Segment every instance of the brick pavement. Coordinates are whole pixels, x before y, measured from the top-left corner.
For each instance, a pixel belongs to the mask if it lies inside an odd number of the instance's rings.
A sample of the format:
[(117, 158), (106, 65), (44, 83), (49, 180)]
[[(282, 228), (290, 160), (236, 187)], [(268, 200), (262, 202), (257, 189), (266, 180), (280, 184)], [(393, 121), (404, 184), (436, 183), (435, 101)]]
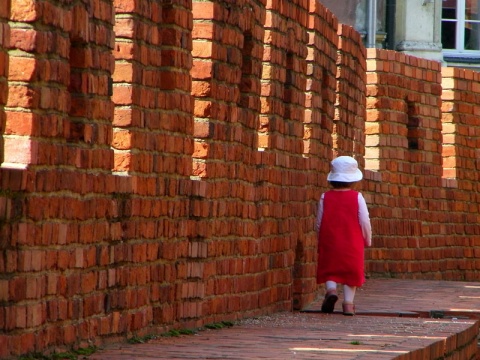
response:
[(117, 344), (109, 346), (91, 356), (90, 360), (157, 359), (330, 359), (334, 360), (367, 359), (382, 359), (421, 360), (430, 359), (471, 360), (480, 358), (477, 354), (477, 341), (480, 313), (480, 283), (382, 279), (370, 279), (363, 288), (359, 289), (356, 297), (357, 315), (350, 318), (341, 314), (341, 293), (335, 314), (323, 314), (319, 311), (321, 298), (302, 312), (281, 313), (240, 321), (232, 327), (219, 330), (203, 330), (194, 335), (188, 335), (172, 338), (160, 338), (144, 344)]

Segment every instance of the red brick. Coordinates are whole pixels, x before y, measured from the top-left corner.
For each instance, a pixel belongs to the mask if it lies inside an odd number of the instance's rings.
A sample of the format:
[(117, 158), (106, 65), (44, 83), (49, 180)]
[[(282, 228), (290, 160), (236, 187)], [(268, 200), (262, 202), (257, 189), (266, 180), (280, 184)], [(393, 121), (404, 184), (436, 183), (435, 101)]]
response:
[(30, 107), (34, 108), (38, 107), (39, 101), (39, 95), (38, 91), (29, 86), (14, 85), (9, 88), (8, 100), (6, 105), (12, 107), (21, 107), (30, 108)]
[(34, 81), (36, 76), (36, 72), (38, 65), (36, 59), (32, 58), (22, 57), (10, 57), (9, 71), (8, 75), (8, 79), (12, 81)]
[(11, 135), (15, 134), (16, 135), (33, 135), (34, 119), (33, 113), (27, 112), (14, 112), (8, 111), (6, 115), (5, 134)]
[(25, 164), (35, 164), (37, 159), (38, 143), (30, 139), (26, 138), (15, 138), (17, 139), (5, 138), (4, 141), (4, 162), (8, 163)]
[(131, 18), (120, 18), (116, 20), (115, 24), (115, 28), (114, 28), (116, 36), (122, 38), (133, 38), (135, 34), (135, 23), (133, 19)]
[(131, 165), (132, 157), (131, 153), (126, 153), (116, 152), (114, 158), (114, 165), (113, 170), (116, 171), (126, 171), (130, 170)]
[(198, 138), (207, 138), (211, 136), (213, 127), (211, 123), (207, 122), (203, 122), (197, 121), (194, 124), (194, 131), (193, 135)]
[(209, 151), (209, 147), (207, 143), (205, 143), (195, 142), (193, 157), (198, 158), (206, 158), (208, 155)]
[(73, 7), (72, 12), (72, 18), (71, 35), (73, 42), (87, 42), (90, 40), (89, 35), (90, 37), (88, 26), (88, 19), (89, 17), (87, 9), (83, 4), (78, 4)]
[(0, 357), (5, 358), (10, 355), (9, 351), (12, 347), (9, 346), (9, 340), (13, 339), (12, 338), (11, 336), (5, 335), (1, 334), (3, 335), (0, 335)]
[(195, 25), (192, 31), (192, 38), (195, 39), (204, 39), (213, 40), (214, 36), (214, 31), (215, 27), (213, 23), (207, 22), (197, 22), (199, 23), (195, 23)]
[(132, 147), (132, 136), (130, 132), (128, 131), (122, 131), (116, 130), (114, 132), (112, 146), (116, 149), (120, 150), (124, 150), (131, 149)]
[(132, 104), (133, 100), (132, 95), (132, 88), (128, 86), (115, 86), (113, 90), (113, 94), (112, 99), (115, 104), (120, 105), (127, 105)]
[(203, 2), (193, 1), (192, 4), (192, 8), (194, 19), (214, 19), (215, 9), (215, 3), (207, 3)]
[(212, 48), (213, 44), (211, 42), (199, 41), (193, 41), (192, 54), (193, 57), (198, 58), (207, 58), (207, 59), (212, 57)]
[(38, 12), (38, 6), (35, 0), (11, 0), (11, 7), (10, 20), (15, 21), (32, 22), (36, 20), (40, 14)]
[(213, 66), (212, 62), (208, 61), (194, 61), (191, 73), (193, 79), (200, 80), (210, 79), (212, 77), (213, 71)]
[(195, 101), (194, 111), (194, 115), (202, 118), (209, 117), (211, 114), (212, 106), (212, 102), (208, 101)]
[(115, 12), (118, 13), (131, 13), (135, 11), (136, 9), (136, 3), (129, 0), (115, 0), (114, 3)]
[(115, 71), (112, 77), (115, 82), (128, 82), (132, 83), (133, 81), (133, 65), (130, 63), (123, 63), (117, 62), (115, 66)]

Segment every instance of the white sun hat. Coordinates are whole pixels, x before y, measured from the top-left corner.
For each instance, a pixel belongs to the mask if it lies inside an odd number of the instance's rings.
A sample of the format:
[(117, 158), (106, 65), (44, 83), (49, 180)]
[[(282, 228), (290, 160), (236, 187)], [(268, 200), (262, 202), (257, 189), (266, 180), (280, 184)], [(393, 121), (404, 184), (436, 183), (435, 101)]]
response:
[(362, 172), (358, 169), (358, 165), (357, 161), (353, 158), (349, 156), (341, 156), (336, 158), (331, 162), (332, 168), (330, 172), (327, 177), (327, 181), (346, 182), (355, 182), (361, 180), (363, 176)]

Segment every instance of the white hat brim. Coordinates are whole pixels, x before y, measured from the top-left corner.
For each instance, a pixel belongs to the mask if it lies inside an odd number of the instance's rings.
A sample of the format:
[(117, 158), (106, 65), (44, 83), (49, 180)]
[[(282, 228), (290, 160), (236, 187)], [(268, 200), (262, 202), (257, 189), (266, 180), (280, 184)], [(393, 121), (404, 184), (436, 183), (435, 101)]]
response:
[(334, 173), (330, 172), (327, 177), (327, 181), (346, 182), (354, 182), (362, 180), (363, 176), (363, 173), (358, 169), (353, 173), (348, 174), (344, 173)]

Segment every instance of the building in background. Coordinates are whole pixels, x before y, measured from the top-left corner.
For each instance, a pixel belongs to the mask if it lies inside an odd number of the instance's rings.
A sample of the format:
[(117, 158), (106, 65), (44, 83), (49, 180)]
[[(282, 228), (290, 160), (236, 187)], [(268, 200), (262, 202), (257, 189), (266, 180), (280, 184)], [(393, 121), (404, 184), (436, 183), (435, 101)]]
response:
[(468, 68), (475, 70), (480, 69), (480, 0), (320, 0), (324, 5), (334, 12), (341, 22), (352, 26), (363, 35), (366, 46), (390, 49), (407, 53), (416, 56), (442, 62), (444, 66)]

